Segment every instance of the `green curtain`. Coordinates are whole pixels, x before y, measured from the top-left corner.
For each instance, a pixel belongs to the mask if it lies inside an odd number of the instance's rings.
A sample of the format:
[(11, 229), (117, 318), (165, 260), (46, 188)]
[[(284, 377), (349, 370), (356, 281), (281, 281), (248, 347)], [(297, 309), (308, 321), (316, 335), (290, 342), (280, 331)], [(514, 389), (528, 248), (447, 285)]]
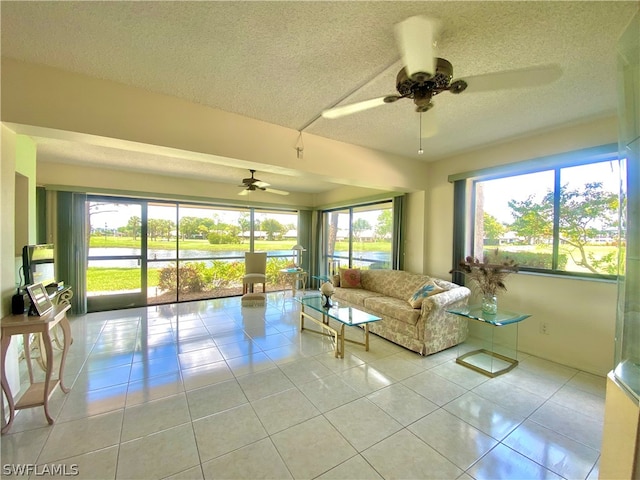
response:
[[(453, 230), (453, 246), (452, 269), (455, 269), (458, 264), (466, 255), (465, 227), (466, 217), (466, 198), (467, 180), (463, 179), (454, 181), (454, 207)], [(455, 271), (452, 275), (452, 282), (460, 285), (464, 285), (464, 274)]]
[(398, 270), (403, 270), (404, 266), (404, 253), (405, 212), (406, 195), (393, 197), (393, 204), (392, 208), (393, 212), (393, 224), (391, 269)]
[(71, 303), (71, 311), (76, 314), (83, 314), (87, 312), (86, 295), (87, 246), (86, 211), (86, 194), (60, 191), (57, 197), (57, 243), (56, 247), (58, 257), (57, 270), (59, 279), (72, 287), (74, 293)]
[(46, 226), (47, 222), (47, 215), (46, 192), (45, 187), (36, 187), (36, 243), (41, 244), (51, 243), (47, 241), (47, 230)]
[[(314, 213), (315, 221), (313, 227), (313, 237), (314, 253), (313, 258), (314, 262), (312, 266), (313, 275), (318, 276), (323, 276), (328, 275), (327, 268), (328, 266), (326, 260), (323, 256), (324, 254), (324, 241), (323, 243), (324, 234), (323, 211), (315, 211)], [(314, 279), (311, 283), (312, 287), (316, 288), (320, 288), (320, 282)]]
[(312, 269), (312, 256), (313, 252), (312, 243), (312, 211), (308, 210), (300, 210), (298, 217), (298, 244), (302, 245), (307, 251), (302, 253), (302, 263), (301, 267), (311, 275)]

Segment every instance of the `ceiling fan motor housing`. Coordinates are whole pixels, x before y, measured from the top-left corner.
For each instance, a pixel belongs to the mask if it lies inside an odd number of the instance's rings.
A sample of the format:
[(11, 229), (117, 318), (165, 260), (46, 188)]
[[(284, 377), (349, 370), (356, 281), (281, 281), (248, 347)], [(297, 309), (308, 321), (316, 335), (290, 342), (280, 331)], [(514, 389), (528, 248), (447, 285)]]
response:
[[(451, 63), (445, 59), (441, 58), (437, 58), (436, 74), (419, 82), (408, 77), (405, 67), (398, 72), (396, 80), (396, 86), (397, 90), (402, 97), (407, 97), (413, 99), (417, 107), (415, 111), (424, 112), (430, 109), (434, 105), (430, 102), (432, 97), (444, 91), (448, 91), (451, 87), (450, 83), (453, 77), (453, 68)], [(465, 89), (463, 88), (455, 92), (455, 94)]]
[(396, 87), (401, 96), (412, 98), (412, 94), (419, 89), (428, 89), (432, 91), (436, 94), (448, 89), (453, 75), (453, 68), (450, 62), (438, 57), (436, 73), (432, 76), (423, 81), (418, 82), (408, 77), (404, 67), (398, 72), (396, 80)]

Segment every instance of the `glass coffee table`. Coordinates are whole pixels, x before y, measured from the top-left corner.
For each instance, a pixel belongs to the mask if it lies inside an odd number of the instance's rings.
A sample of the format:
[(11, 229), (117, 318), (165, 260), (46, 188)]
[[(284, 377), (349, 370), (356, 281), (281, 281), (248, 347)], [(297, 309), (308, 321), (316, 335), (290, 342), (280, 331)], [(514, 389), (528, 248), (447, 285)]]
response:
[(496, 314), (487, 314), (482, 311), (481, 305), (473, 305), (466, 307), (446, 311), (478, 322), (473, 328), (475, 335), (470, 336), (468, 340), (458, 346), (460, 352), (455, 362), (491, 377), (495, 377), (511, 370), (518, 365), (517, 355), (518, 323), (531, 316), (530, 315), (499, 309)]
[[(334, 304), (331, 308), (324, 308), (322, 305), (322, 298), (319, 296), (309, 296), (301, 298), (294, 299), (301, 304), (300, 319), (300, 331), (305, 330), (304, 323), (306, 318), (321, 327), (322, 331), (312, 330), (307, 328), (308, 331), (332, 337), (335, 351), (335, 357), (340, 358), (344, 358), (344, 345), (345, 341), (364, 346), (367, 352), (369, 349), (369, 323), (380, 321), (381, 318), (369, 314), (351, 306)], [(364, 341), (361, 342), (349, 339), (345, 339), (345, 326), (363, 326), (364, 337)], [(329, 322), (334, 319), (338, 324), (335, 329)], [(313, 317), (311, 313), (320, 314), (320, 318)]]

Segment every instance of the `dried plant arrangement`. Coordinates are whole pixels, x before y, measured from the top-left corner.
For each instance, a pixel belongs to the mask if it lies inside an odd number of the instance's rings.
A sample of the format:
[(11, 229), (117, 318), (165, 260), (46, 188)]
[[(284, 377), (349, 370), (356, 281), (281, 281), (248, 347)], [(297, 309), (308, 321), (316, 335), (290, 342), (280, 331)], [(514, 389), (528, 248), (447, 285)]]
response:
[(462, 273), (475, 284), (475, 287), (481, 292), (483, 296), (496, 296), (498, 292), (507, 290), (505, 282), (506, 277), (511, 274), (518, 271), (518, 266), (514, 260), (502, 256), (497, 248), (491, 255), (486, 255), (483, 261), (471, 256), (467, 256), (464, 260), (459, 263), (458, 267), (449, 273), (458, 272)]

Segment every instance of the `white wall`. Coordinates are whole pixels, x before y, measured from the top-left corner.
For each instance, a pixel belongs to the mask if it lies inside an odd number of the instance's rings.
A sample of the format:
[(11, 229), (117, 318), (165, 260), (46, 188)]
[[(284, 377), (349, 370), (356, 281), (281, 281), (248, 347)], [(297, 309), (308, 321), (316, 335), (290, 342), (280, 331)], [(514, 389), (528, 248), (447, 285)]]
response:
[[(190, 152), (194, 158), (238, 166), (245, 162), (270, 165), (286, 171), (310, 175), (320, 179), (337, 177), (343, 185), (372, 188), (389, 191), (423, 191), (427, 165), (422, 162), (304, 133), (304, 159), (298, 159), (294, 149), (300, 132), (207, 107), (166, 95), (157, 94), (144, 90), (59, 70), (2, 58), (2, 118), (5, 122), (56, 130), (60, 132), (77, 132), (95, 138), (82, 140), (97, 142), (118, 139), (144, 146), (153, 145)], [(75, 134), (66, 137), (80, 139), (81, 135)]]
[[(522, 351), (601, 375), (606, 375), (613, 365), (617, 285), (611, 282), (581, 280), (519, 273), (507, 278), (508, 291), (499, 297), (500, 306), (532, 314), (532, 317), (520, 323), (519, 347)], [(453, 185), (447, 181), (448, 175), (526, 160), (557, 153), (617, 142), (617, 122), (614, 116), (587, 123), (559, 129), (489, 147), (449, 158), (430, 164), (426, 219), (427, 225), (424, 271), (446, 279), (451, 268), (453, 231)], [(548, 322), (549, 335), (540, 334), (540, 322)]]
[[(0, 135), (1, 140), (0, 163), (0, 183), (2, 187), (0, 191), (0, 278), (1, 292), (0, 313), (2, 317), (11, 314), (11, 298), (16, 292), (16, 257), (15, 234), (15, 184), (17, 149), (17, 136), (2, 124)], [(20, 391), (20, 382), (18, 364), (18, 341), (12, 339), (6, 357), (6, 363), (3, 367), (7, 376), (8, 382), (14, 396)], [(2, 416), (9, 415), (6, 410), (4, 396), (2, 396)]]

